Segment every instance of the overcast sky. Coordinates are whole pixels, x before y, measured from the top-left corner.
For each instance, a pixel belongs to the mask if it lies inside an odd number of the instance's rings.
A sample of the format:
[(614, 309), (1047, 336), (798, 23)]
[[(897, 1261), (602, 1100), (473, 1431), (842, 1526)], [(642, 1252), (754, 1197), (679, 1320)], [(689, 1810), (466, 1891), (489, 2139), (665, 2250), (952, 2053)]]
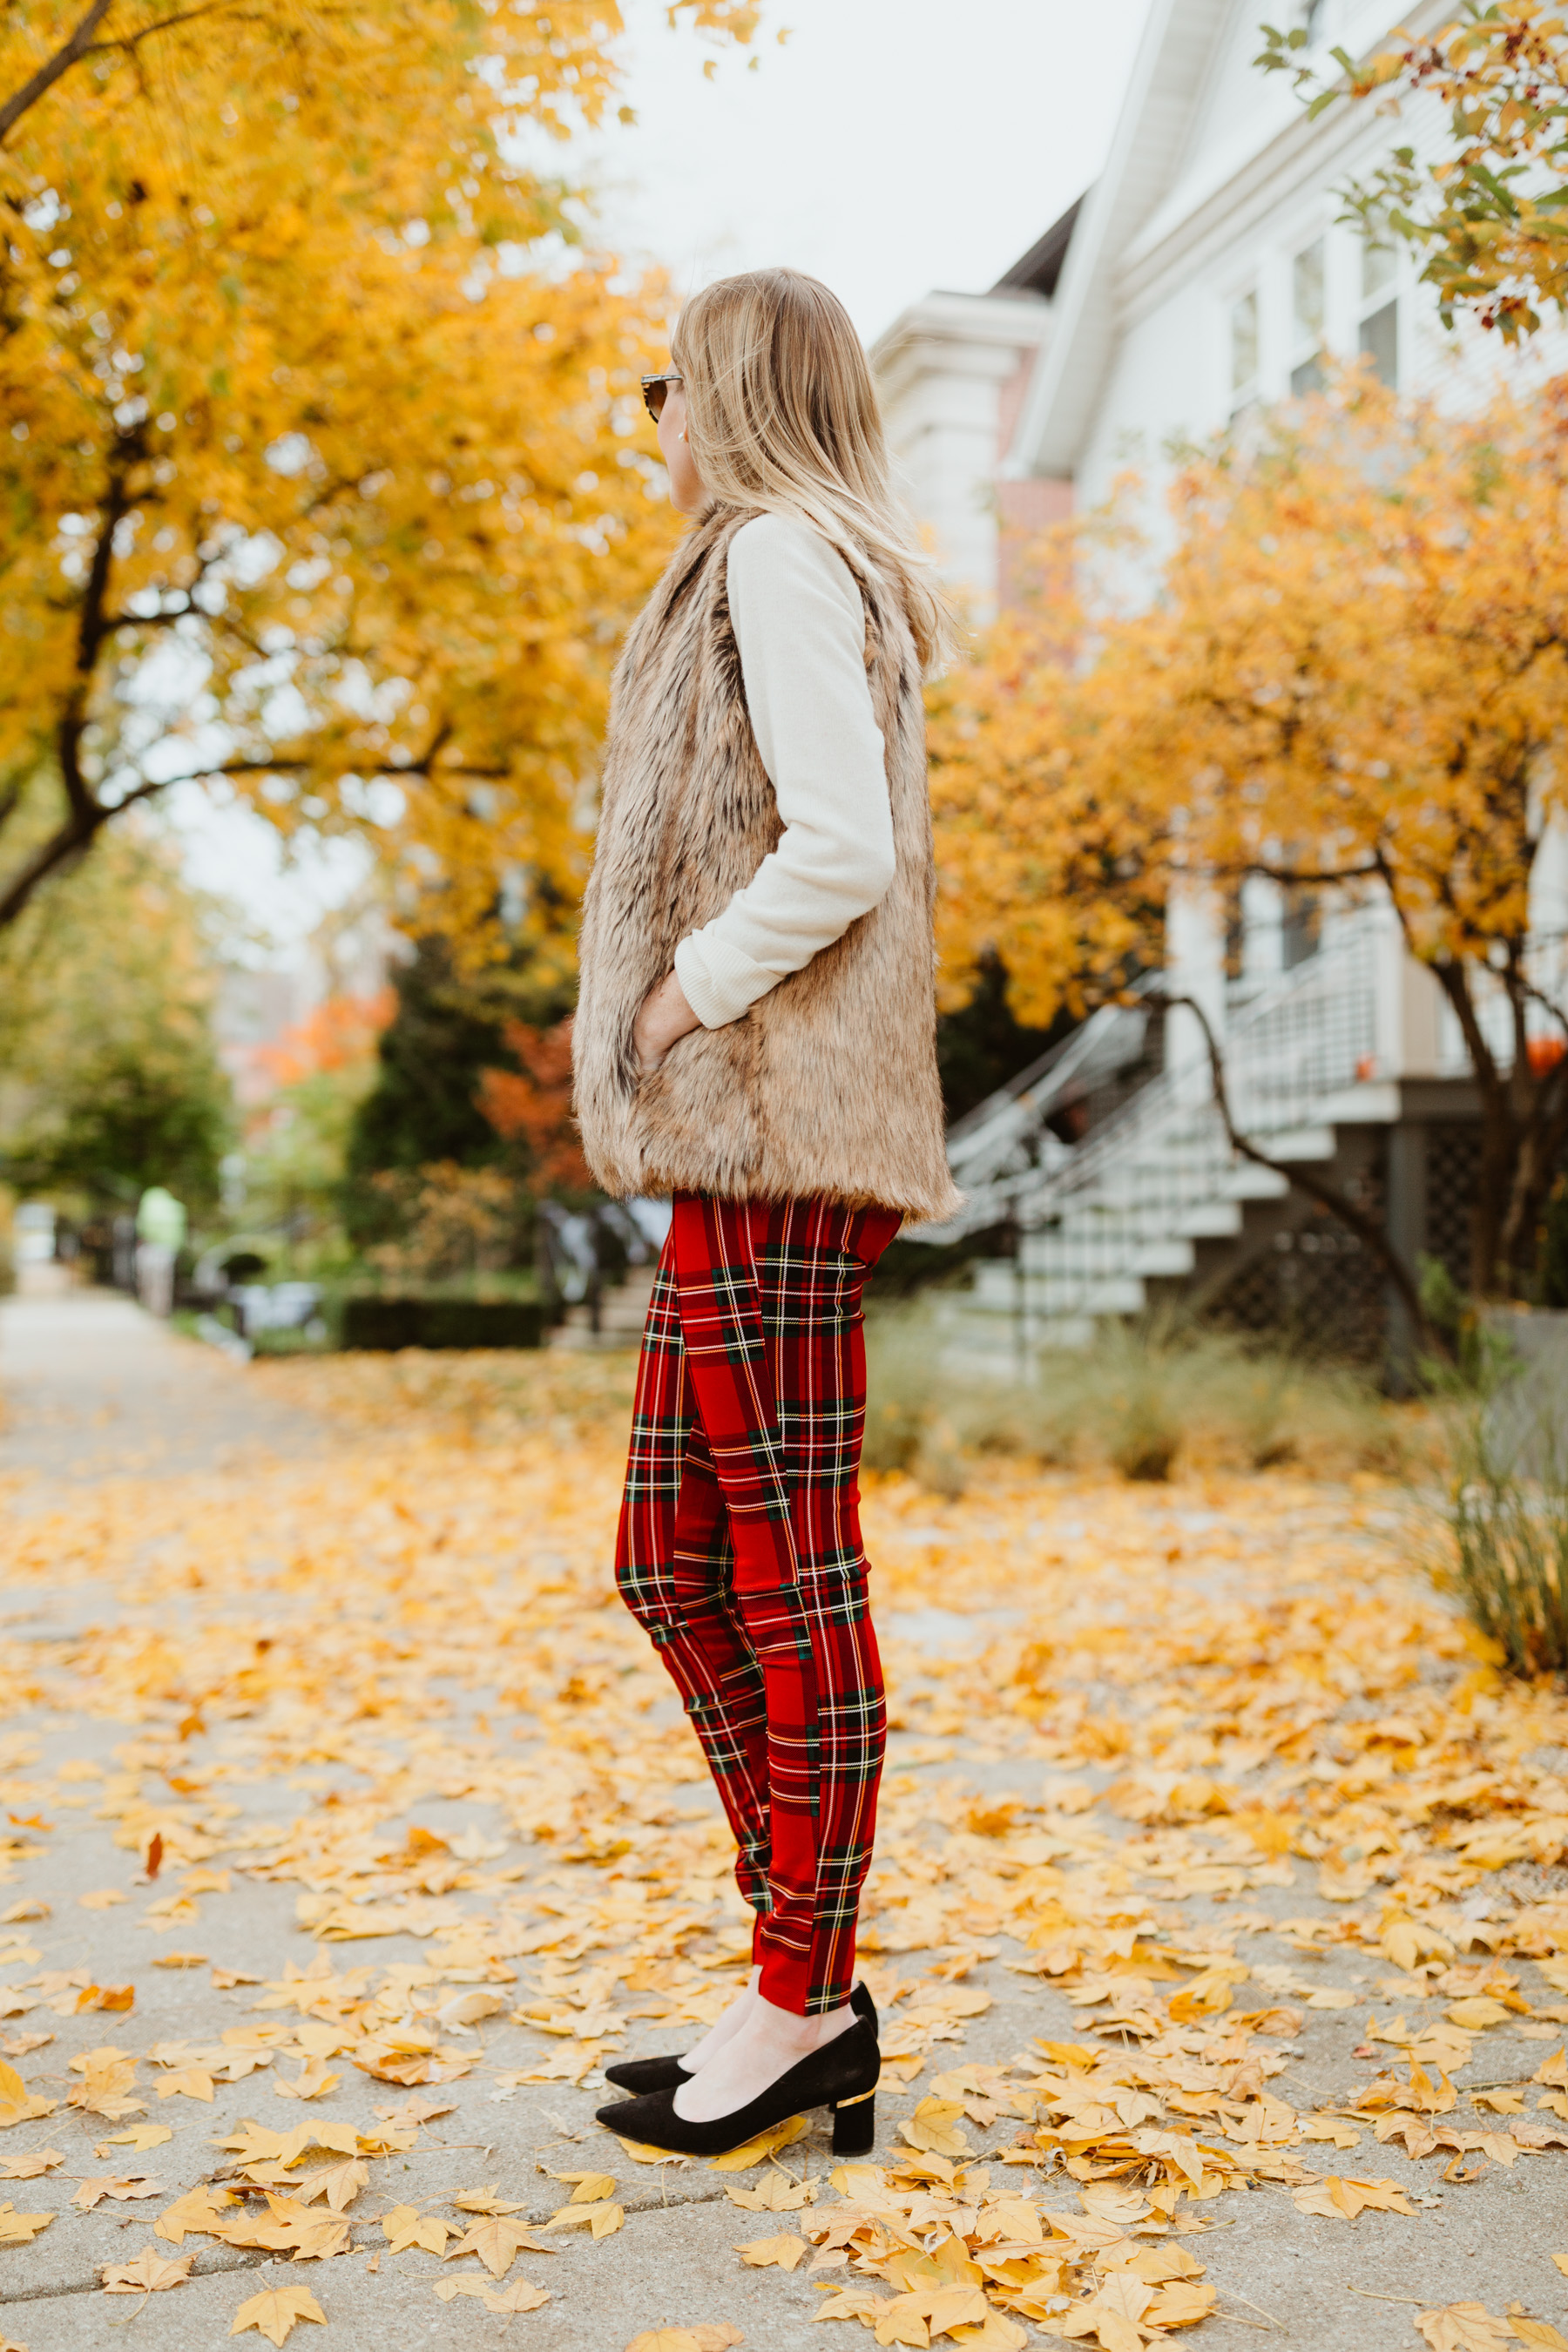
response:
[[(1149, 0), (764, 0), (764, 26), (751, 52), (720, 52), (713, 79), (702, 75), (703, 44), (666, 28), (664, 0), (622, 0), (630, 32), (626, 97), (638, 119), (583, 139), (580, 162), (600, 186), (598, 236), (626, 259), (660, 262), (681, 294), (731, 270), (784, 262), (820, 277), (841, 295), (868, 342), (931, 287), (984, 291), (1084, 189), (1102, 163)], [(242, 813), (216, 813), (195, 787), (181, 789), (169, 805), (195, 880), (236, 898), (284, 950), (353, 887), (358, 861), (343, 849), (284, 868), (271, 828)]]
[(1148, 0), (764, 0), (764, 26), (751, 51), (721, 52), (714, 78), (703, 78), (698, 41), (666, 29), (663, 0), (628, 0), (631, 128), (615, 125), (590, 142), (605, 229), (617, 249), (662, 260), (681, 294), (731, 270), (784, 262), (821, 277), (842, 296), (868, 342), (931, 287), (984, 291), (1084, 189), (1102, 163)]

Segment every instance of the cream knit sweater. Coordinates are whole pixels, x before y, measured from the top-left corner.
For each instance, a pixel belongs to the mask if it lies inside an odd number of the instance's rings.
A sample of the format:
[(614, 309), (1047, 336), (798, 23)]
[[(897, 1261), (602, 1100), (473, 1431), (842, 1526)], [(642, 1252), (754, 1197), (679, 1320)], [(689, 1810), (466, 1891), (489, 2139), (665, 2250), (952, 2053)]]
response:
[(894, 879), (895, 852), (882, 736), (876, 724), (865, 663), (865, 617), (859, 592), (846, 563), (816, 530), (789, 518), (767, 513), (742, 526), (730, 544), (727, 594), (752, 725), (784, 828), (778, 844), (716, 919), (679, 941), (673, 961), (682, 992), (705, 1028), (722, 1027), (835, 940), (881, 899)]

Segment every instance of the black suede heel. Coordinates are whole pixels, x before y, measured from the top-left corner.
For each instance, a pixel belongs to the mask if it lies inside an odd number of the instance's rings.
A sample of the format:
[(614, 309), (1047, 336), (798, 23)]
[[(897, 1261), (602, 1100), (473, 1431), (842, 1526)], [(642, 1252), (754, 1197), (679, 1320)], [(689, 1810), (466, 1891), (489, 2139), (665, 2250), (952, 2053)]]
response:
[(849, 2100), (839, 2101), (833, 2105), (832, 2151), (835, 2157), (858, 2157), (871, 2152), (875, 2138), (875, 2092)]
[[(604, 2068), (605, 2080), (634, 2095), (676, 2089), (691, 2078), (691, 2072), (677, 2055), (665, 2055), (622, 2061)], [(858, 2017), (868, 2024), (874, 2036), (879, 2033), (879, 2022), (876, 2005), (865, 1984), (858, 1982), (852, 1990), (849, 2001)]]
[(729, 2115), (705, 2120), (686, 2119), (675, 2111), (673, 2089), (608, 2104), (597, 2111), (597, 2121), (627, 2140), (684, 2155), (709, 2158), (730, 2152), (780, 2122), (815, 2107), (826, 2105), (834, 2111), (835, 2152), (862, 2154), (870, 2147), (874, 2122), (874, 2097), (881, 2070), (878, 2040), (863, 2019), (795, 2065), (756, 2098)]

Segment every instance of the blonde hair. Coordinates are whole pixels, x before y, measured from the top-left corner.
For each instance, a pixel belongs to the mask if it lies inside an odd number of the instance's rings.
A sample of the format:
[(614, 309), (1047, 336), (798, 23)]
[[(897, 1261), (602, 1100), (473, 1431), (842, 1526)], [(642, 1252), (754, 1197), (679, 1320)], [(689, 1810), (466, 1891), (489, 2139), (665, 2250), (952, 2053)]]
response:
[(894, 492), (879, 405), (863, 348), (842, 302), (824, 285), (797, 270), (775, 267), (721, 279), (687, 300), (671, 338), (671, 356), (684, 381), (689, 452), (703, 486), (716, 501), (795, 516), (884, 573), (901, 595), (921, 662), (929, 672), (952, 653), (955, 635), (948, 604)]

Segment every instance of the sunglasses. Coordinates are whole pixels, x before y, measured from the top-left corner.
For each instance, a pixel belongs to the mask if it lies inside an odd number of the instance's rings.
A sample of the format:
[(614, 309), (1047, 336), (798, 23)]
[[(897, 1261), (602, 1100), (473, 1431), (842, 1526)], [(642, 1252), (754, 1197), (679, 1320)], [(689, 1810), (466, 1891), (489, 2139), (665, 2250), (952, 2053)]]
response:
[(645, 375), (640, 379), (643, 402), (651, 418), (657, 423), (660, 417), (670, 388), (682, 386), (685, 379), (678, 373), (669, 373), (665, 374)]

